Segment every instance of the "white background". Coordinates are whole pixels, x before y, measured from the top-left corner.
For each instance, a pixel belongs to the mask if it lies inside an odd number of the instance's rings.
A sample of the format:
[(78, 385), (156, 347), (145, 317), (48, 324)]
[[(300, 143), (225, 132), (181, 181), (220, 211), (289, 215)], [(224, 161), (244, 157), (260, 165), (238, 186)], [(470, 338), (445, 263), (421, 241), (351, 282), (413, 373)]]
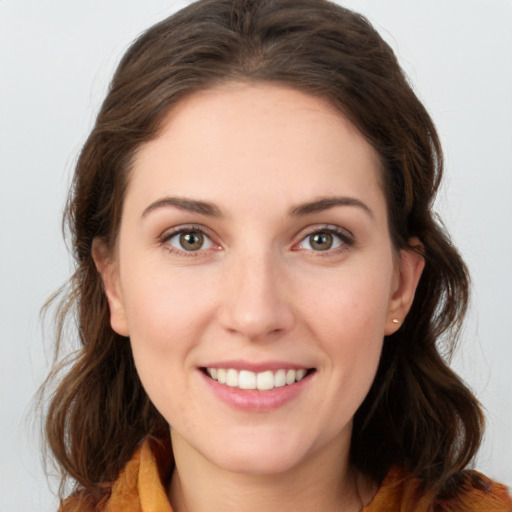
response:
[[(70, 265), (60, 231), (60, 219), (73, 165), (101, 102), (114, 67), (130, 41), (144, 29), (187, 3), (164, 0), (0, 0), (0, 420), (0, 512), (56, 511), (55, 499), (50, 493), (41, 468), (38, 431), (30, 428), (30, 401), (47, 370), (51, 355), (49, 339), (44, 349), (38, 312), (45, 299), (69, 277)], [(472, 308), (456, 365), (487, 409), (488, 425), (486, 441), (478, 459), (478, 468), (493, 477), (512, 485), (512, 20), (512, 0), (434, 0), (414, 2), (407, 0), (349, 0), (343, 4), (366, 14), (397, 52), (402, 63), (437, 124), (447, 155), (447, 179), (437, 205), (473, 273), (474, 289)]]

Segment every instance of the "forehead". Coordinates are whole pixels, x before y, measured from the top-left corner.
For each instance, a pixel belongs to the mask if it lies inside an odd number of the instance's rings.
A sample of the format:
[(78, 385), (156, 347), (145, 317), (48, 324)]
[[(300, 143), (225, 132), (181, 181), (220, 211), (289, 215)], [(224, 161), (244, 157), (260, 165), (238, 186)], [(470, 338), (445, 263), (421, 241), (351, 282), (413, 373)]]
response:
[(164, 120), (158, 137), (141, 147), (135, 156), (128, 194), (134, 191), (147, 202), (154, 201), (157, 195), (190, 195), (205, 200), (234, 201), (233, 190), (245, 201), (295, 203), (301, 202), (315, 196), (326, 196), (334, 192), (367, 196), (370, 192), (382, 199), (380, 162), (377, 154), (355, 127), (327, 100), (309, 95), (293, 89), (273, 84), (230, 83), (194, 94), (175, 105)]

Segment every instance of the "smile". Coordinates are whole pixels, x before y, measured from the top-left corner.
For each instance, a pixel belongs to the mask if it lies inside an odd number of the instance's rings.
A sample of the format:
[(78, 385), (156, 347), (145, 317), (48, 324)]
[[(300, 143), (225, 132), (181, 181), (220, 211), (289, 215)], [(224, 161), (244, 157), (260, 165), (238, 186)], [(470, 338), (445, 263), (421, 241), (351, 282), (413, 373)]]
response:
[(237, 370), (233, 368), (206, 368), (205, 371), (210, 378), (220, 383), (230, 387), (237, 388), (241, 390), (251, 390), (268, 391), (277, 388), (288, 386), (301, 381), (307, 374), (309, 370), (303, 369), (279, 369), (276, 371), (267, 370), (262, 372), (254, 372), (247, 370)]

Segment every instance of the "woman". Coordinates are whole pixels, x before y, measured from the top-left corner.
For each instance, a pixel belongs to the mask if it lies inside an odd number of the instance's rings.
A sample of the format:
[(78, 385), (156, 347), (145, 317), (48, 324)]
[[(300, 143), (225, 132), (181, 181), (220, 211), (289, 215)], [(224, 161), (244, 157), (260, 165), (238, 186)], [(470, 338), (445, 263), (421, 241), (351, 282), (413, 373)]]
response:
[(80, 155), (67, 214), (77, 265), (71, 289), (60, 310), (61, 320), (76, 308), (82, 348), (57, 387), (48, 413), (46, 437), (63, 471), (78, 483), (62, 510), (150, 511), (257, 510), (395, 511), (510, 510), (511, 502), (504, 488), (467, 468), (479, 445), (484, 422), (477, 401), (441, 358), (438, 340), (444, 335), (453, 343), (467, 304), (468, 278), (463, 261), (433, 217), (431, 206), (442, 175), (442, 153), (433, 123), (407, 83), (391, 50), (362, 17), (323, 0), (201, 0), (150, 29), (137, 40), (120, 63), (94, 128)]

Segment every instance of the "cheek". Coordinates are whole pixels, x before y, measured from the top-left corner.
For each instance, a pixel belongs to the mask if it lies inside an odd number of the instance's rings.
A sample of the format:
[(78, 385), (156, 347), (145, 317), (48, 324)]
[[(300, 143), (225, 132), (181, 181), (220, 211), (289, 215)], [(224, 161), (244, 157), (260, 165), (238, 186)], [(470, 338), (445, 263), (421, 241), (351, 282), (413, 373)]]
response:
[(196, 346), (200, 343), (202, 326), (207, 315), (207, 305), (198, 300), (199, 296), (206, 302), (208, 297), (198, 292), (189, 280), (169, 279), (162, 278), (162, 273), (157, 271), (151, 272), (147, 271), (137, 276), (135, 271), (125, 293), (128, 298), (126, 305), (130, 336), (130, 341), (137, 371), (148, 396), (169, 423), (173, 423), (182, 416), (181, 411), (193, 407), (185, 399), (189, 390), (193, 355)]
[(215, 298), (215, 285), (204, 287), (204, 277), (198, 267), (194, 273), (174, 270), (171, 275), (166, 265), (142, 265), (145, 270), (127, 268), (130, 279), (125, 288), (126, 306), (131, 345), (137, 371), (144, 387), (150, 398), (169, 423), (173, 422), (181, 409), (186, 406), (182, 397), (187, 396), (193, 374), (195, 355), (212, 317), (212, 305)]
[(304, 286), (303, 291), (305, 308), (304, 313), (310, 317), (310, 321), (326, 332), (332, 331), (333, 335), (351, 332), (357, 340), (371, 333), (380, 338), (383, 337), (391, 295), (391, 286), (390, 279), (383, 278), (383, 274), (373, 273), (364, 270), (353, 272), (341, 272), (324, 284), (323, 288), (315, 290), (312, 286)]
[(327, 357), (326, 364), (330, 366), (337, 376), (337, 385), (349, 385), (362, 390), (365, 394), (372, 381), (379, 362), (385, 331), (390, 293), (390, 284), (388, 279), (383, 279), (382, 274), (367, 272), (356, 277), (338, 276), (330, 281), (329, 286), (324, 287), (322, 293), (309, 293), (304, 302), (303, 315), (310, 330)]
[(126, 272), (132, 277), (125, 291), (127, 317), (130, 336), (133, 340), (143, 339), (146, 344), (156, 350), (162, 351), (175, 350), (190, 337), (188, 334), (200, 329), (207, 316), (212, 303), (212, 286), (205, 288), (202, 276), (188, 272), (173, 272), (171, 275), (166, 267), (153, 265), (145, 268), (141, 273), (139, 269)]

